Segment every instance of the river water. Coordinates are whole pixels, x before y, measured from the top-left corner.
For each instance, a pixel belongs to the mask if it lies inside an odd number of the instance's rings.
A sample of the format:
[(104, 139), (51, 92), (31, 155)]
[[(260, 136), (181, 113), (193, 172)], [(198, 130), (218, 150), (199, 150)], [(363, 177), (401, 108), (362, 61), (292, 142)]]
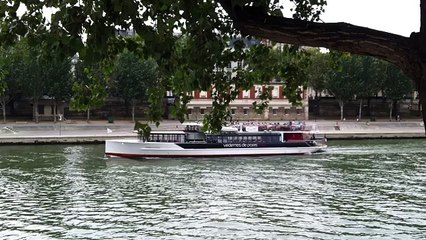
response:
[(249, 158), (129, 160), (123, 159), (107, 159), (103, 157), (104, 145), (48, 145), (26, 146), (0, 146), (0, 239), (426, 239), (426, 140), (332, 141), (326, 153), (306, 156)]

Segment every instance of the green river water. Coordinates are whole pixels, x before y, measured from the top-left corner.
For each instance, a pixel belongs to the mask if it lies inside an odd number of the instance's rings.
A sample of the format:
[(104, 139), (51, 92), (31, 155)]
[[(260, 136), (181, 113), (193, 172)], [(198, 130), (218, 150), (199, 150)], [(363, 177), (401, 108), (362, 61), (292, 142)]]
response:
[(48, 145), (0, 146), (0, 239), (426, 239), (426, 140), (360, 140), (356, 141), (331, 141), (327, 152), (314, 155), (247, 158), (205, 158), (134, 160), (104, 158), (104, 145)]

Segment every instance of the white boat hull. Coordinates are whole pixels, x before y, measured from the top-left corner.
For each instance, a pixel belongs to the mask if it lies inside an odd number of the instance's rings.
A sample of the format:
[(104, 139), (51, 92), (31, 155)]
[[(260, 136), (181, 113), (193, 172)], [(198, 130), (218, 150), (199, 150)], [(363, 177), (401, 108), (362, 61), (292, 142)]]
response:
[(110, 157), (140, 158), (159, 157), (221, 157), (244, 156), (257, 156), (280, 155), (297, 155), (310, 154), (322, 151), (324, 146), (290, 147), (251, 147), (235, 148), (231, 147), (225, 148), (183, 148), (174, 143), (160, 142), (143, 142), (136, 139), (122, 139), (120, 140), (107, 140), (105, 147), (105, 154)]

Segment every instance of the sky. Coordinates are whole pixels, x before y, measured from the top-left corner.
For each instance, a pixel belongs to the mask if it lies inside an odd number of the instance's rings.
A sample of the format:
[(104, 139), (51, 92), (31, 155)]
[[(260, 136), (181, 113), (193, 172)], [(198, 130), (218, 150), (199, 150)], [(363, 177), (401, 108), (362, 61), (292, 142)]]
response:
[(412, 32), (418, 32), (420, 28), (420, 0), (327, 0), (327, 5), (325, 8), (325, 13), (323, 13), (321, 19), (325, 22), (346, 22), (351, 24), (388, 32), (404, 36), (409, 37)]

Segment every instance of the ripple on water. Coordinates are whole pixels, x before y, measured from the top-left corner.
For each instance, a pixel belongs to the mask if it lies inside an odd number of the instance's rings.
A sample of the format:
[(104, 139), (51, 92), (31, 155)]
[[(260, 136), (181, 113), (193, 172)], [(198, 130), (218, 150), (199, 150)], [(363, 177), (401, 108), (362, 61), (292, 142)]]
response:
[[(20, 146), (19, 151), (14, 147), (1, 147), (0, 166), (0, 238), (5, 239), (165, 239), (420, 239), (426, 238), (426, 174), (424, 146), (426, 142), (400, 142), (378, 141), (365, 144), (342, 142), (330, 146), (330, 150), (323, 154), (297, 157), (234, 158), (212, 159), (161, 159), (137, 161), (121, 159), (104, 159), (102, 145), (61, 146), (45, 146), (41, 149), (28, 146)], [(395, 147), (402, 144), (407, 147), (401, 150)]]

